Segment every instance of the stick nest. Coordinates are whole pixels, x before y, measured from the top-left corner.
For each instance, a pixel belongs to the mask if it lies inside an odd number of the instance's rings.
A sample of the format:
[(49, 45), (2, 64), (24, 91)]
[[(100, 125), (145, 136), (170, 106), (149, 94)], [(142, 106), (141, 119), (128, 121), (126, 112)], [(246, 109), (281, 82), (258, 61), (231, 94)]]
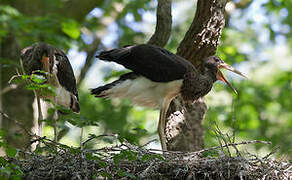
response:
[[(69, 147), (65, 145), (53, 142), (47, 139), (42, 138), (41, 141), (45, 142), (45, 146), (41, 148), (43, 152), (34, 153), (20, 151), (17, 158), (9, 158), (10, 162), (18, 166), (23, 172), (23, 179), (198, 179), (202, 180), (206, 179), (237, 179), (241, 180), (268, 179), (292, 179), (291, 163), (280, 162), (270, 159), (270, 154), (262, 158), (248, 154), (243, 156), (236, 149), (236, 155), (231, 156), (229, 148), (249, 143), (246, 142), (221, 146), (190, 153), (176, 152), (164, 152), (164, 155), (158, 150), (148, 150), (142, 147), (135, 146), (126, 142), (116, 146), (92, 150)], [(216, 156), (212, 155), (212, 152), (217, 152)]]

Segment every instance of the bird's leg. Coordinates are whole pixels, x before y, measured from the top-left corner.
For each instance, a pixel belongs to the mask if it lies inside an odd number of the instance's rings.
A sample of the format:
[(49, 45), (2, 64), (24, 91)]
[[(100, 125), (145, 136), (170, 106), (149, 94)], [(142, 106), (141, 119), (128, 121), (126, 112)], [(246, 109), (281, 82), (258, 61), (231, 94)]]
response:
[(34, 95), (35, 95), (37, 101), (38, 115), (38, 130), (37, 134), (38, 133), (37, 135), (41, 137), (42, 135), (43, 120), (43, 116), (41, 106), (40, 98), (37, 93), (38, 92), (34, 91)]
[(40, 136), (42, 136), (43, 126), (43, 118), (42, 111), (41, 107), (40, 100), (39, 96), (37, 96), (37, 100), (38, 112), (38, 136), (42, 137)]
[(57, 125), (58, 113), (56, 109), (53, 116), (54, 123), (53, 121), (54, 135), (54, 142), (57, 142)]
[(81, 127), (80, 132), (80, 149), (83, 150), (83, 145), (82, 141), (83, 137), (83, 131), (84, 131), (83, 127)]
[(165, 132), (166, 120), (166, 115), (169, 105), (170, 101), (166, 100), (164, 100), (160, 111), (160, 114), (158, 126), (158, 131), (159, 135), (162, 148), (163, 151), (167, 151), (166, 138)]

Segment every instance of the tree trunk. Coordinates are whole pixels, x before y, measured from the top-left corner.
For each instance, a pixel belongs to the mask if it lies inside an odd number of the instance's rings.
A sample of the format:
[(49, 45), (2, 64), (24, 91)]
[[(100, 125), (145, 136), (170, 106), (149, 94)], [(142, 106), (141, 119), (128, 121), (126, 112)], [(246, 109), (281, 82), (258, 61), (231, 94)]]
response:
[[(33, 100), (33, 93), (24, 89), (24, 87), (18, 87), (20, 88), (10, 90), (2, 95), (2, 107), (1, 111), (9, 115), (10, 119), (15, 119), (24, 124), (27, 129), (31, 128), (33, 124), (33, 110), (32, 106)], [(6, 132), (6, 140), (8, 144), (18, 148), (24, 147), (28, 144), (30, 137), (26, 134), (24, 132), (22, 127), (16, 126), (14, 122), (4, 117), (3, 116), (2, 123), (2, 127)], [(1, 40), (1, 45), (0, 56), (7, 59), (10, 59), (13, 63), (18, 64), (19, 60), (18, 55), (19, 57), (20, 47), (15, 37), (11, 32), (2, 42)], [(11, 77), (16, 74), (16, 68), (13, 66), (1, 67), (1, 85), (3, 88), (9, 86), (8, 82)]]
[[(197, 9), (195, 17), (188, 31), (178, 48), (177, 54), (188, 60), (197, 67), (203, 58), (214, 55), (220, 42), (219, 40), (225, 23), (224, 12), (226, 0), (198, 0), (197, 5)], [(166, 127), (167, 149), (173, 151), (196, 151), (202, 149), (204, 146), (204, 140), (203, 121), (207, 108), (206, 104), (202, 98), (190, 104), (184, 104), (181, 97), (177, 97), (171, 104), (167, 114)]]

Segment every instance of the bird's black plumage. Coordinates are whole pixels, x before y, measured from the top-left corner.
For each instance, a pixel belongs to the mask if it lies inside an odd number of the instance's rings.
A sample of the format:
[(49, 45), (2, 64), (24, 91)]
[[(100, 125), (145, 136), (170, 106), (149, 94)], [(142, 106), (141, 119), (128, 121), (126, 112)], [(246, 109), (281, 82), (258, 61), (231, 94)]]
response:
[(221, 59), (215, 56), (208, 57), (202, 60), (202, 62), (198, 70), (188, 61), (183, 58), (168, 51), (160, 47), (146, 44), (142, 44), (140, 45), (128, 46), (123, 48), (106, 51), (101, 52), (97, 57), (102, 60), (118, 63), (133, 71), (127, 74), (123, 75), (117, 80), (111, 83), (96, 88), (91, 90), (91, 93), (97, 97), (110, 98), (129, 98), (135, 103), (144, 106), (155, 107), (159, 106), (161, 109), (159, 121), (158, 130), (163, 150), (166, 150), (165, 125), (166, 113), (172, 99), (179, 95), (181, 95), (184, 101), (193, 101), (206, 95), (211, 89), (215, 81), (220, 80), (224, 81), (230, 86), (230, 84), (224, 77), (219, 68), (222, 67), (242, 75), (241, 73), (222, 61)]
[(57, 65), (58, 69), (62, 69), (62, 71), (59, 70), (57, 73), (57, 76), (60, 83), (64, 88), (70, 92), (72, 92), (77, 98), (78, 100), (78, 93), (76, 83), (76, 81), (73, 70), (70, 64), (68, 57), (62, 51), (58, 50), (55, 54), (56, 60), (58, 63)]
[(115, 49), (108, 51), (104, 51), (100, 53), (97, 57), (102, 60), (108, 61), (112, 61), (122, 65), (136, 73), (141, 75), (155, 82), (167, 82), (175, 80), (182, 79), (188, 68), (192, 66), (192, 64), (181, 57), (170, 52), (163, 48), (152, 45), (144, 44), (139, 44), (141, 45), (129, 46), (119, 49)]

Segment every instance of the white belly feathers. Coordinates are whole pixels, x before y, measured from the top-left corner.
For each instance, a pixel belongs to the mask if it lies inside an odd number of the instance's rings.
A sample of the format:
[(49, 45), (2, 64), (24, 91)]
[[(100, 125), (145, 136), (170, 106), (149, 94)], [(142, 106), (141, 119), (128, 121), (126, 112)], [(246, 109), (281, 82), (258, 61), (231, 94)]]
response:
[(177, 80), (169, 82), (154, 82), (140, 76), (134, 79), (128, 79), (116, 85), (110, 89), (105, 92), (109, 97), (118, 98), (128, 98), (134, 103), (138, 105), (149, 107), (157, 107), (161, 106), (164, 97), (165, 98), (166, 97), (171, 99), (179, 94), (181, 85), (182, 85), (182, 80)]

